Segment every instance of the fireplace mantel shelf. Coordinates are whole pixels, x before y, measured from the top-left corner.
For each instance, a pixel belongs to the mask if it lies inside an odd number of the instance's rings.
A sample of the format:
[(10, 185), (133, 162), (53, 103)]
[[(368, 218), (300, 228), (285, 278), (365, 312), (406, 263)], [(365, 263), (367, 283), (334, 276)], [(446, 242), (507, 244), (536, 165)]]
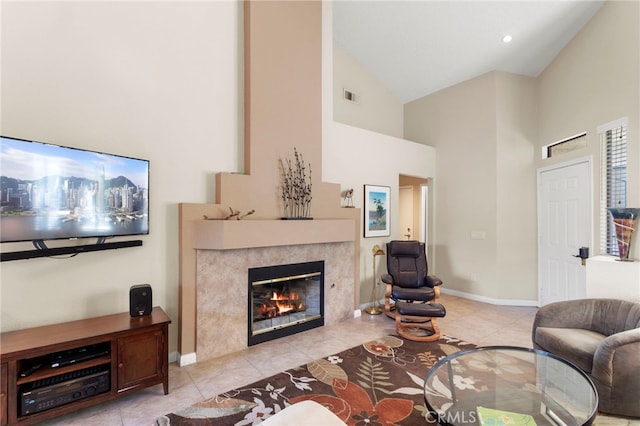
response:
[(194, 248), (202, 250), (222, 250), (279, 246), (344, 242), (355, 241), (355, 221), (351, 219), (316, 219), (314, 220), (199, 220), (195, 222), (194, 237)]

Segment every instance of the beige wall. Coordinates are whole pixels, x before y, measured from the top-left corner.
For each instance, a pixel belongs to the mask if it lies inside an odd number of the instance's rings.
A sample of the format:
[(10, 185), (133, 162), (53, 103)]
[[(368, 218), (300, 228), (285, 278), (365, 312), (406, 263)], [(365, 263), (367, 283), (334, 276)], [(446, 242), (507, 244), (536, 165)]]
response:
[(335, 210), (340, 208), (339, 186), (323, 184), (322, 166), (322, 4), (318, 2), (245, 2), (245, 34), (244, 38), (245, 66), (245, 113), (244, 174), (222, 174), (217, 181), (217, 202), (243, 212), (255, 210), (252, 218), (278, 219), (283, 216), (283, 204), (281, 198), (281, 176), (280, 161), (290, 159), (295, 167), (294, 149), (302, 156), (307, 175), (312, 179), (311, 217), (320, 218), (335, 217)]
[[(597, 126), (626, 116), (629, 120), (628, 135), (629, 147), (628, 206), (640, 205), (640, 144), (639, 140), (640, 96), (640, 2), (608, 1), (537, 79), (493, 72), (405, 105), (405, 138), (437, 147), (436, 266), (450, 289), (490, 299), (518, 299), (531, 301), (537, 299), (536, 169), (590, 155), (594, 164), (594, 200), (599, 200), (599, 158)], [(587, 132), (588, 148), (546, 160), (541, 159), (541, 147), (583, 131)], [(594, 202), (594, 247), (598, 247), (598, 209)], [(486, 240), (474, 240), (469, 237), (472, 230), (486, 231)], [(638, 257), (640, 250), (640, 238), (636, 238), (631, 251)]]
[[(437, 178), (433, 181), (436, 192), (435, 217), (435, 270), (447, 285), (447, 290), (505, 303), (526, 303), (535, 299), (535, 234), (527, 227), (516, 232), (524, 222), (535, 222), (535, 209), (534, 176), (529, 176), (517, 167), (531, 161), (534, 113), (532, 84), (530, 79), (504, 73), (492, 72), (443, 90), (405, 105), (405, 138), (433, 145), (437, 150)], [(519, 285), (513, 285), (515, 277)]]
[[(70, 259), (36, 259), (1, 263), (0, 268), (0, 329), (6, 331), (128, 310), (128, 287), (145, 282), (153, 286), (154, 304), (162, 306), (174, 321), (170, 328), (170, 351), (175, 355), (178, 345), (179, 262), (178, 203), (196, 204), (207, 203), (207, 215), (217, 213), (215, 175), (221, 172), (244, 172), (243, 145), (242, 6), (236, 1), (191, 2), (157, 2), (2, 2), (1, 33), (2, 86), (0, 115), (3, 135), (43, 141), (149, 159), (151, 163), (151, 234), (142, 238), (143, 247), (82, 254)], [(334, 123), (331, 118), (332, 56), (329, 4), (323, 4), (322, 14), (322, 158), (317, 161), (317, 175), (343, 189), (352, 187), (361, 192), (365, 183), (396, 186), (398, 173), (429, 177), (435, 172), (435, 152), (429, 147)], [(32, 250), (30, 243), (2, 244), (2, 252)], [(357, 259), (363, 264), (370, 261), (370, 238)], [(357, 208), (362, 205), (362, 192), (353, 198)], [(370, 285), (370, 281), (357, 281), (355, 286)]]
[[(240, 23), (239, 5), (233, 2), (2, 2), (1, 34), (2, 54), (1, 133), (5, 135), (149, 159), (151, 167), (150, 235), (142, 237), (142, 247), (81, 254), (69, 259), (35, 259), (1, 263), (1, 330), (5, 331), (129, 310), (129, 286), (145, 283), (152, 284), (154, 305), (162, 306), (174, 321), (170, 327), (171, 351), (176, 349), (178, 308), (178, 202), (212, 202), (215, 196), (213, 175), (217, 171), (237, 171), (241, 160), (241, 56), (238, 46)], [(34, 249), (29, 243), (2, 244), (2, 252)], [(74, 242), (51, 242), (50, 246), (74, 244)]]
[[(535, 157), (537, 167), (543, 167), (587, 156), (592, 156), (594, 166), (593, 179), (594, 219), (592, 256), (599, 253), (599, 225), (600, 216), (598, 207), (600, 178), (599, 173), (599, 138), (596, 130), (598, 126), (628, 116), (628, 207), (640, 207), (640, 1), (608, 1), (593, 18), (539, 77), (537, 83), (539, 135)], [(543, 146), (582, 132), (587, 132), (587, 148), (546, 160), (541, 159), (540, 151)], [(636, 235), (631, 250), (631, 257), (640, 259), (640, 239)]]
[[(404, 174), (427, 178), (435, 176), (435, 150), (431, 147), (407, 141), (396, 136), (403, 131), (403, 107), (394, 96), (333, 41), (332, 18), (332, 2), (323, 2), (323, 86), (331, 89), (324, 91), (323, 108), (323, 176), (327, 182), (339, 182), (342, 190), (354, 189), (353, 204), (362, 213), (365, 184), (390, 186), (391, 211), (394, 216), (398, 210), (398, 176)], [(400, 237), (397, 221), (392, 218), (389, 237), (363, 238), (362, 220), (359, 229), (359, 273), (356, 294), (362, 308), (370, 300), (374, 281), (372, 248), (375, 244), (382, 246), (388, 241)], [(342, 99), (343, 86), (363, 96), (359, 104), (346, 104)], [(376, 260), (376, 275), (385, 271), (385, 259), (379, 256)], [(377, 296), (382, 297), (383, 289), (378, 287)]]
[(497, 114), (496, 163), (497, 170), (496, 189), (496, 227), (497, 231), (496, 248), (496, 262), (497, 278), (493, 296), (499, 299), (512, 299), (537, 300), (537, 274), (536, 177), (531, 171), (534, 163), (533, 159), (537, 134), (534, 117), (536, 113), (535, 96), (535, 79), (507, 73), (496, 73), (496, 110)]
[[(334, 65), (333, 74), (333, 120), (354, 126), (399, 138), (403, 138), (403, 104), (384, 86), (374, 77), (356, 60), (345, 51), (338, 42), (333, 42), (333, 61)], [(356, 102), (346, 101), (343, 97), (344, 88), (356, 94)]]
[[(354, 188), (354, 206), (362, 210), (364, 202), (364, 184), (390, 186), (391, 215), (396, 215), (398, 210), (398, 180), (400, 175), (409, 175), (426, 179), (436, 176), (436, 153), (435, 148), (351, 126), (334, 122), (327, 126), (323, 144), (324, 168), (323, 175), (327, 181), (341, 182), (342, 189)], [(360, 257), (359, 298), (361, 305), (370, 299), (373, 280), (372, 247), (377, 244), (383, 246), (389, 240), (401, 238), (396, 217), (391, 217), (390, 236), (386, 237), (362, 238), (364, 229), (359, 229), (360, 241)], [(385, 267), (384, 259), (378, 258), (377, 272), (382, 273)]]
[[(2, 88), (0, 110), (2, 134), (145, 158), (151, 160), (151, 230), (142, 247), (85, 254), (67, 260), (37, 259), (1, 263), (0, 326), (3, 331), (127, 310), (129, 286), (147, 282), (153, 286), (155, 304), (163, 306), (175, 322), (170, 328), (171, 352), (177, 348), (178, 288), (178, 202), (203, 203), (216, 200), (215, 173), (243, 171), (242, 66), (242, 13), (236, 1), (205, 2), (2, 2)], [(322, 180), (356, 190), (355, 207), (362, 206), (364, 184), (396, 186), (399, 174), (434, 179), (436, 251), (430, 260), (436, 273), (451, 281), (446, 286), (492, 299), (512, 285), (511, 298), (528, 298), (536, 289), (518, 279), (514, 257), (525, 263), (534, 242), (509, 236), (510, 197), (512, 186), (526, 188), (540, 165), (538, 147), (585, 129), (589, 132), (589, 152), (596, 156), (593, 137), (595, 127), (624, 115), (629, 116), (630, 205), (640, 205), (639, 82), (638, 3), (609, 1), (537, 80), (538, 126), (530, 174), (506, 185), (502, 178), (516, 172), (504, 168), (512, 162), (527, 163), (525, 153), (529, 139), (528, 102), (513, 112), (521, 122), (518, 126), (494, 120), (530, 90), (529, 83), (498, 73), (485, 75), (437, 94), (435, 99), (405, 111), (407, 138), (438, 147), (438, 168), (436, 177), (436, 149), (331, 121), (332, 59), (327, 4), (323, 4)], [(359, 284), (365, 301), (370, 294), (371, 246), (399, 236), (393, 223), (390, 238), (361, 239), (360, 262), (362, 273)], [(2, 251), (31, 250), (30, 244), (3, 244)], [(519, 198), (517, 209), (524, 208), (535, 195), (535, 189)], [(527, 265), (519, 277), (534, 281), (535, 265)], [(508, 135), (521, 128), (524, 136), (513, 148)], [(486, 240), (470, 240), (470, 230), (486, 230)], [(504, 261), (512, 266), (507, 279), (496, 274)], [(421, 107), (433, 114), (433, 119), (423, 120)], [(521, 221), (534, 227), (536, 221), (525, 216)], [(436, 111), (436, 101), (446, 106), (446, 111)], [(640, 253), (637, 237), (632, 253)], [(440, 142), (451, 138), (451, 145)]]

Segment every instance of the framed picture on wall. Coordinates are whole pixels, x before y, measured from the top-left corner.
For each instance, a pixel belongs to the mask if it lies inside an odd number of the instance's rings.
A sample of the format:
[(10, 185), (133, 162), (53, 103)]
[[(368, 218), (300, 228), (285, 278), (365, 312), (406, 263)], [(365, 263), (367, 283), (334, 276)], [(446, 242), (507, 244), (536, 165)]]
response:
[(390, 222), (389, 218), (390, 196), (390, 187), (385, 186), (365, 185), (364, 190), (365, 197), (364, 204), (364, 237), (381, 237), (390, 235)]

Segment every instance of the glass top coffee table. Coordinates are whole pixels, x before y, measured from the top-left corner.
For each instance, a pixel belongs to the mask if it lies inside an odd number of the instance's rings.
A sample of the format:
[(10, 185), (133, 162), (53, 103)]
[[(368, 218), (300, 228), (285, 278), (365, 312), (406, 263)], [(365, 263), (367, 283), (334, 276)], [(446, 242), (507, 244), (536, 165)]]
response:
[(442, 425), (489, 425), (493, 426), (508, 425), (560, 425), (567, 426), (591, 424), (597, 414), (598, 398), (596, 389), (590, 378), (576, 366), (554, 355), (540, 350), (503, 346), (491, 346), (462, 351), (450, 355), (437, 362), (427, 375), (424, 388), (427, 407), (432, 417)]

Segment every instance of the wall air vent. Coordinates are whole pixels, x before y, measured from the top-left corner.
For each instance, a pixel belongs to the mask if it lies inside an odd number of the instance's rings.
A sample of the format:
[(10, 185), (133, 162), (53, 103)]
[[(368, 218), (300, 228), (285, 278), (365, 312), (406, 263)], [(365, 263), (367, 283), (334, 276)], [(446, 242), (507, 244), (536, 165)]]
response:
[(359, 97), (353, 92), (349, 90), (345, 89), (343, 89), (343, 99), (350, 102), (354, 103), (358, 103)]

